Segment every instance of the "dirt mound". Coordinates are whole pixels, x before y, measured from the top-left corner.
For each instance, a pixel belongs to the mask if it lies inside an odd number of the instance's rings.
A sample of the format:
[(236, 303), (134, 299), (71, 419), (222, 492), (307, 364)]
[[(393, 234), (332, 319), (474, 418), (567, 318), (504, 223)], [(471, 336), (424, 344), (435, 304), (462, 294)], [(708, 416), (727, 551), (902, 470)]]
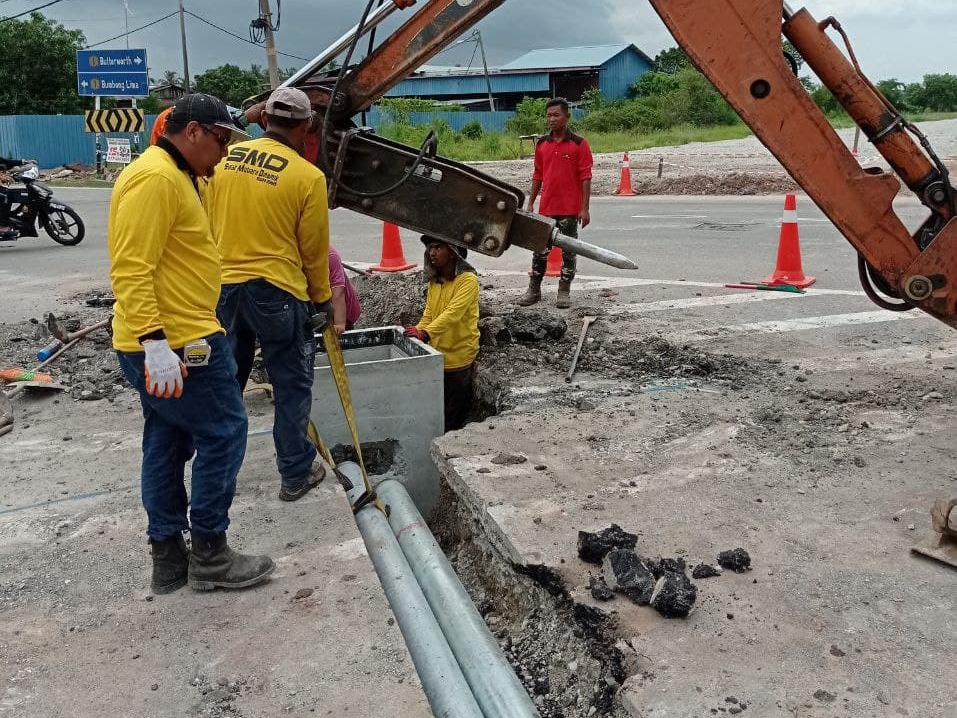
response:
[(414, 324), (421, 318), (425, 303), (426, 282), (421, 271), (386, 274), (375, 274), (370, 277), (360, 277), (351, 279), (359, 298), (362, 314), (357, 324), (358, 329), (381, 326)]
[[(69, 394), (74, 400), (89, 401), (101, 399), (111, 399), (128, 385), (119, 368), (109, 333), (105, 330), (99, 330), (88, 335), (41, 371), (52, 375), (55, 381), (66, 386)], [(31, 370), (38, 365), (37, 352), (53, 339), (42, 318), (34, 318), (28, 321), (8, 324), (0, 324), (0, 364), (3, 368), (12, 367)], [(74, 331), (91, 325), (109, 316), (109, 310), (92, 309), (88, 311), (66, 312), (56, 314), (59, 323), (68, 331)]]
[(648, 178), (643, 178), (633, 183), (636, 192), (640, 195), (752, 195), (794, 193), (800, 190), (799, 186), (786, 174), (770, 172), (745, 172), (734, 171), (718, 174), (697, 174)]

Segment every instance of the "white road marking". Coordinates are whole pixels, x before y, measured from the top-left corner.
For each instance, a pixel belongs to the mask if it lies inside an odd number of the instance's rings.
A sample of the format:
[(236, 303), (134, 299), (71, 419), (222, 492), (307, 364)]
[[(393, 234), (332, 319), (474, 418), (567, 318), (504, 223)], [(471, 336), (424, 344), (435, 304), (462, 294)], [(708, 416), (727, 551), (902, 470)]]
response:
[(683, 215), (679, 214), (677, 215), (632, 215), (631, 218), (650, 219), (706, 219), (708, 215)]
[(897, 313), (881, 310), (820, 316), (749, 323), (716, 327), (716, 329), (668, 335), (669, 340), (679, 342), (709, 341), (720, 337), (721, 333), (743, 334), (752, 333), (776, 333), (833, 328), (837, 327), (889, 322), (910, 319), (930, 318), (928, 315), (917, 310)]
[(757, 291), (749, 293), (744, 293), (706, 297), (693, 297), (641, 303), (615, 304), (608, 309), (615, 314), (624, 313), (630, 313), (641, 314), (654, 312), (712, 306), (717, 306), (756, 302), (774, 300), (795, 299), (804, 295), (786, 292), (772, 291)]

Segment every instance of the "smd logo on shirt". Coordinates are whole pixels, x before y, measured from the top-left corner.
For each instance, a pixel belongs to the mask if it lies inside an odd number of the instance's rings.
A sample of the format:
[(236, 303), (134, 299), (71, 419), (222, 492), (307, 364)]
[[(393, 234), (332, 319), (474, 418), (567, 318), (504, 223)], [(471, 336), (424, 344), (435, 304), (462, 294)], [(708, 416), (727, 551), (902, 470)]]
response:
[(258, 150), (247, 146), (238, 145), (231, 148), (224, 164), (224, 170), (254, 176), (257, 181), (276, 186), (280, 174), (289, 164), (289, 160), (279, 155)]

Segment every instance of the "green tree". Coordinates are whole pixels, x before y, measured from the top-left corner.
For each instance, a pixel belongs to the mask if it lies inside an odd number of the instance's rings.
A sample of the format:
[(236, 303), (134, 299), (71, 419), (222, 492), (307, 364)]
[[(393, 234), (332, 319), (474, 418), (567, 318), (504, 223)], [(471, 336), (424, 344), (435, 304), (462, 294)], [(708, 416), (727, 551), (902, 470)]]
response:
[(677, 74), (653, 71), (641, 75), (629, 88), (629, 94), (633, 97), (646, 97), (656, 95), (663, 95), (677, 90), (681, 86)]
[(691, 63), (686, 53), (683, 49), (675, 47), (662, 51), (654, 58), (651, 71), (668, 74), (675, 74), (686, 68), (691, 67)]
[(162, 73), (161, 82), (170, 85), (181, 86), (184, 82), (175, 70), (167, 70)]
[(27, 20), (10, 20), (0, 23), (0, 114), (66, 114), (78, 112), (82, 105), (76, 91), (76, 52), (87, 43), (84, 34), (78, 30), (70, 30), (38, 13), (32, 13)]
[(908, 109), (904, 91), (906, 86), (895, 78), (890, 78), (876, 82), (877, 88), (891, 104), (901, 110)]
[(925, 94), (926, 106), (927, 110), (942, 112), (957, 110), (957, 76), (949, 73), (943, 74), (929, 74), (924, 76), (923, 83)]
[(535, 98), (525, 96), (521, 102), (516, 106), (515, 114), (506, 121), (505, 126), (506, 132), (521, 135), (527, 135), (543, 133), (548, 129), (545, 119), (547, 99), (543, 97)]
[(919, 112), (925, 110), (928, 103), (926, 90), (923, 83), (909, 83), (903, 88), (904, 104), (909, 110)]
[(197, 92), (211, 94), (218, 97), (228, 104), (236, 107), (240, 106), (245, 99), (259, 94), (262, 90), (262, 78), (258, 73), (251, 70), (245, 70), (235, 65), (227, 64), (212, 68), (194, 77), (193, 88)]

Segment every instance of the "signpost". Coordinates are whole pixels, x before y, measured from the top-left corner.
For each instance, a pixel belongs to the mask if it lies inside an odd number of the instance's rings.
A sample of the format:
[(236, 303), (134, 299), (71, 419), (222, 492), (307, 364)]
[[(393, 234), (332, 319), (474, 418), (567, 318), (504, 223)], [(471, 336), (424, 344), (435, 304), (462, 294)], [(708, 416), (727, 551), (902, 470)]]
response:
[(145, 49), (130, 49), (126, 50), (77, 50), (77, 91), (80, 96), (139, 97), (146, 97), (149, 93), (148, 69)]
[[(77, 91), (80, 96), (91, 96), (95, 98), (95, 109), (99, 115), (101, 97), (132, 97), (135, 110), (135, 98), (149, 96), (148, 64), (145, 49), (115, 49), (113, 50), (78, 50), (76, 54), (77, 62)], [(102, 157), (100, 137), (98, 132), (96, 138), (96, 166), (98, 175), (101, 170), (101, 161)], [(114, 151), (112, 142), (108, 147), (108, 161), (115, 161), (110, 159)], [(127, 154), (129, 149), (127, 140)]]

